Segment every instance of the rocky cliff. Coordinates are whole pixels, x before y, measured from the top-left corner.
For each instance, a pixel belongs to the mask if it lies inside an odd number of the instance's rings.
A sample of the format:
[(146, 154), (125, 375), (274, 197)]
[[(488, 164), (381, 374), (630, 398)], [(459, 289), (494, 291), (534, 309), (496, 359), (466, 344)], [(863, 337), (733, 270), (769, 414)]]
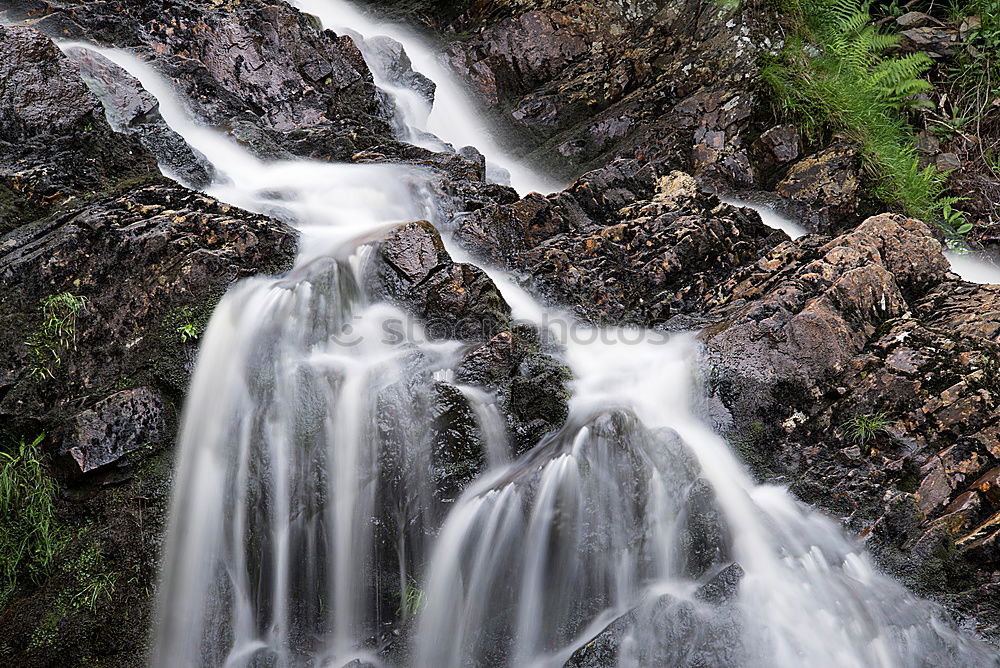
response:
[[(1000, 624), (1000, 287), (966, 283), (948, 269), (937, 224), (889, 212), (873, 195), (855, 146), (838, 136), (812, 140), (771, 110), (757, 73), (782, 48), (783, 18), (771, 5), (658, 0), (627, 2), (385, 0), (374, 9), (436, 30), (444, 60), (463, 78), (519, 154), (572, 182), (562, 193), (522, 196), (488, 180), (477, 156), (416, 148), (397, 139), (387, 105), (352, 36), (335, 34), (283, 2), (170, 0), (145, 2), (0, 1), (10, 26), (0, 29), (0, 414), (9, 453), (45, 434), (38, 454), (54, 487), (54, 552), (39, 569), (15, 568), (0, 599), (0, 657), (14, 665), (142, 665), (147, 645), (177, 421), (205, 322), (220, 296), (234, 281), (259, 273), (280, 273), (290, 267), (297, 239), (280, 212), (252, 214), (199, 192), (213, 179), (210, 166), (166, 126), (154, 98), (134, 78), (101, 56), (61, 51), (52, 40), (80, 40), (130, 49), (176, 84), (197, 120), (227, 132), (263, 159), (302, 157), (331, 161), (388, 162), (426, 167), (448, 199), (451, 232), (475, 259), (517, 271), (532, 291), (592, 322), (702, 332), (706, 417), (724, 432), (758, 477), (788, 485), (799, 497), (836, 515), (869, 546), (883, 567), (995, 638)], [(498, 392), (509, 429), (523, 450), (566, 420), (565, 371), (554, 348), (509, 321), (509, 309), (481, 270), (452, 261), (434, 231), (416, 222), (385, 234), (370, 288), (427, 321), (470, 315), (484, 327), (469, 333), (463, 380)], [(439, 397), (442, 498), (453, 498), (479, 470), (481, 453), (470, 445), (471, 418), (444, 385)], [(716, 192), (768, 191), (813, 232), (795, 241), (765, 225), (753, 210), (723, 204)]]

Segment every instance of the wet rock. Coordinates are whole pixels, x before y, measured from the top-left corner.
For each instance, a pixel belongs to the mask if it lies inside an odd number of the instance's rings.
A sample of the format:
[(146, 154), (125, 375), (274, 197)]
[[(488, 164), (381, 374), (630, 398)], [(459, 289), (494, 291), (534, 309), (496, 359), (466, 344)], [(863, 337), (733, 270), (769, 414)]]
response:
[(143, 146), (156, 156), (159, 163), (171, 174), (189, 186), (201, 189), (206, 188), (212, 181), (214, 170), (206, 158), (188, 146), (182, 137), (168, 127), (159, 114), (159, 105), (155, 98), (144, 89), (138, 80), (116, 65), (102, 56), (86, 49), (77, 48), (69, 51), (67, 56), (78, 68), (81, 75), (91, 89), (101, 100), (108, 120), (116, 132), (138, 136)]
[[(689, 577), (698, 578), (714, 567), (727, 562), (730, 555), (732, 539), (724, 515), (717, 505), (714, 488), (703, 479), (698, 478), (689, 490), (683, 506), (685, 513), (682, 519), (678, 541), (679, 555), (684, 564), (684, 571)], [(726, 579), (734, 577), (738, 580), (742, 573), (740, 569), (738, 577), (735, 570), (706, 591), (707, 596), (722, 596)]]
[(75, 416), (67, 427), (67, 435), (62, 439), (61, 452), (71, 457), (83, 474), (118, 461), (130, 452), (146, 446), (160, 445), (167, 436), (168, 420), (165, 401), (154, 389), (142, 387), (117, 393), (101, 401), (91, 408)]
[[(286, 4), (254, 0), (237, 3), (159, 2), (138, 6), (125, 2), (92, 3), (85, 7), (61, 0), (38, 0), (18, 6), (12, 18), (45, 16), (36, 25), (54, 36), (93, 40), (119, 47), (127, 47), (151, 60), (154, 67), (178, 83), (193, 111), (206, 123), (226, 128), (238, 120), (253, 125), (273, 142), (299, 155), (343, 160), (366, 147), (391, 138), (390, 114), (353, 39), (320, 29), (317, 22)], [(304, 131), (310, 140), (301, 142)]]
[(404, 307), (424, 323), (429, 336), (436, 339), (486, 340), (509, 327), (510, 309), (486, 274), (472, 265), (454, 263), (446, 251), (438, 233), (429, 222), (415, 222), (400, 226), (385, 236), (378, 244), (377, 257), (367, 279), (376, 295), (386, 298)]
[(811, 230), (826, 233), (836, 232), (853, 226), (866, 212), (860, 172), (860, 160), (854, 148), (845, 144), (839, 144), (825, 149), (793, 165), (785, 178), (776, 185), (776, 191), (796, 206), (801, 213), (802, 222)]
[(739, 585), (745, 573), (742, 567), (737, 563), (733, 563), (723, 569), (697, 590), (694, 598), (717, 605), (732, 601), (738, 594)]
[(470, 83), (487, 109), (496, 113), (518, 147), (538, 163), (567, 177), (602, 165), (617, 157), (669, 160), (674, 167), (689, 169), (708, 181), (732, 181), (749, 187), (756, 175), (748, 159), (750, 116), (757, 97), (749, 84), (754, 75), (757, 55), (778, 50), (772, 18), (763, 12), (700, 12), (697, 4), (686, 0), (625, 5), (618, 3), (554, 3), (541, 7), (523, 7), (508, 3), (497, 12), (511, 15), (469, 39), (452, 42), (449, 53), (451, 66)]
[(466, 355), (456, 370), (456, 377), (460, 382), (473, 384), (496, 394), (499, 406), (508, 423), (509, 432), (513, 439), (515, 454), (520, 454), (530, 449), (544, 437), (562, 427), (568, 416), (569, 392), (567, 386), (570, 375), (564, 363), (540, 346), (535, 332), (521, 329), (517, 332), (502, 332)]
[(476, 421), (476, 417), (460, 390), (453, 385), (445, 383), (436, 383), (432, 416), (435, 422), (436, 435), (433, 450), (436, 490), (440, 499), (446, 502), (454, 501), (467, 486), (473, 480), (484, 471), (486, 462), (483, 439)]
[(428, 104), (433, 104), (436, 84), (424, 75), (413, 70), (411, 62), (404, 49), (402, 44), (386, 36), (375, 36), (364, 40), (363, 47), (366, 53), (376, 62), (381, 76), (387, 81), (398, 86), (415, 91), (423, 97)]
[[(930, 231), (922, 222), (888, 214), (867, 220), (852, 233), (837, 238), (818, 248), (815, 257), (804, 256), (793, 274), (784, 267), (769, 281), (761, 281), (759, 276), (749, 277), (735, 287), (729, 299), (747, 306), (725, 322), (705, 332), (707, 344), (734, 384), (728, 389), (743, 398), (735, 403), (745, 407), (757, 404), (765, 394), (778, 403), (787, 392), (812, 396), (816, 386), (844, 369), (884, 321), (904, 314), (906, 303), (904, 296), (919, 293), (944, 278), (948, 265)], [(773, 266), (779, 267), (784, 249), (780, 246), (758, 264), (765, 273)], [(738, 378), (751, 379), (746, 390), (740, 390)]]
[(481, 98), (489, 104), (499, 104), (504, 100), (529, 91), (554, 77), (572, 61), (589, 51), (588, 33), (595, 28), (574, 16), (552, 10), (537, 10), (504, 20), (483, 31), (472, 42), (454, 44), (449, 54), (452, 67), (460, 72), (466, 73)]
[(587, 228), (555, 236), (524, 254), (524, 265), (532, 268), (532, 279), (543, 295), (562, 303), (572, 303), (589, 321), (605, 323), (659, 324), (675, 317), (699, 313), (716, 298), (714, 291), (732, 269), (756, 257), (767, 244), (772, 231), (744, 212), (724, 206), (717, 208), (705, 198), (688, 207), (683, 195), (678, 198), (670, 190), (671, 184), (666, 178), (659, 194), (623, 212), (622, 221), (614, 225)]
[(20, 225), (36, 220), (63, 207), (69, 207), (94, 193), (139, 180), (159, 177), (155, 161), (137, 140), (114, 133), (106, 120), (100, 103), (83, 82), (76, 68), (54, 44), (33, 28), (0, 26), (0, 118), (0, 236)]
[[(568, 668), (596, 668), (617, 664), (620, 658), (627, 658), (641, 665), (681, 666), (740, 665), (747, 660), (747, 652), (741, 641), (739, 620), (735, 611), (725, 607), (708, 609), (691, 602), (665, 595), (640, 605), (618, 618), (574, 653), (564, 666)], [(642, 642), (631, 642), (640, 637)]]

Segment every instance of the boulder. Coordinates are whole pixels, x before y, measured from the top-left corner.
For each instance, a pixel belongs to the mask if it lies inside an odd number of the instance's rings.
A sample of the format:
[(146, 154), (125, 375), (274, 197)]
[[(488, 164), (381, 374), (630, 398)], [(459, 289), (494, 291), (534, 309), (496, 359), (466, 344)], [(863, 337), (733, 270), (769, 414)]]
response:
[(469, 341), (484, 341), (509, 328), (510, 309), (491, 280), (483, 271), (472, 265), (455, 263), (451, 260), (435, 228), (430, 223), (421, 221), (401, 225), (378, 241), (375, 259), (365, 279), (374, 295), (396, 303), (422, 321), (429, 336), (434, 339), (457, 339)]
[(116, 462), (129, 453), (145, 446), (160, 445), (167, 436), (168, 419), (165, 400), (154, 390), (146, 386), (114, 394), (72, 418), (60, 448), (62, 453), (72, 458), (83, 474)]

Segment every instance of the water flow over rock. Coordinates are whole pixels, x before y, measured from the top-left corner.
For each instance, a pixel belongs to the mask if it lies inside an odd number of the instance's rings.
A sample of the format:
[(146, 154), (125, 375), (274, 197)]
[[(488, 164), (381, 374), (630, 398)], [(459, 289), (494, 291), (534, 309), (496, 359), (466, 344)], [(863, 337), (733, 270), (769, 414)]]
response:
[[(123, 52), (99, 50), (156, 96), (163, 120), (213, 165), (212, 194), (227, 202), (287, 219), (302, 231), (299, 259), (287, 277), (245, 281), (223, 298), (206, 332), (185, 412), (164, 571), (154, 664), (161, 666), (531, 665), (701, 665), (820, 666), (987, 665), (988, 652), (950, 627), (937, 609), (873, 570), (864, 554), (829, 521), (802, 508), (782, 489), (754, 486), (724, 443), (699, 421), (693, 340), (638, 330), (579, 328), (567, 316), (539, 305), (504, 275), (453, 261), (429, 221), (443, 223), (449, 207), (425, 170), (408, 166), (261, 161), (220, 133), (197, 125), (151, 66)], [(530, 414), (531, 397), (541, 397), (559, 413), (560, 373), (544, 350), (561, 339), (574, 378), (567, 420)], [(404, 36), (411, 63), (435, 80), (437, 105), (452, 104), (457, 86), (432, 65), (432, 54)], [(456, 132), (438, 135), (455, 146), (473, 142), (501, 165), (463, 104), (450, 106)], [(359, 18), (339, 3), (296, 2), (331, 26)], [(427, 98), (427, 81), (381, 64), (379, 79)], [(453, 326), (464, 312), (479, 326), (449, 334), (430, 330), (435, 314)], [(404, 111), (400, 138), (437, 142)], [(366, 46), (365, 57), (402, 59), (395, 48), (380, 49)], [(517, 459), (515, 439), (546, 434)], [(508, 162), (516, 184), (542, 181)], [(506, 435), (494, 416), (499, 405), (509, 414)], [(482, 379), (501, 378), (508, 388), (498, 392)], [(509, 303), (529, 323), (511, 323)]]

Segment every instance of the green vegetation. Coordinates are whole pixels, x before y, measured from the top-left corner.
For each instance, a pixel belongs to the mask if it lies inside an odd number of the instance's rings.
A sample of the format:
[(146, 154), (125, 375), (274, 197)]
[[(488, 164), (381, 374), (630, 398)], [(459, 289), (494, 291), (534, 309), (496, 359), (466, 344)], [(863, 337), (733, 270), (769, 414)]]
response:
[(402, 593), (401, 605), (399, 611), (404, 621), (408, 620), (416, 616), (419, 611), (423, 607), (425, 596), (424, 592), (418, 587), (414, 581), (408, 580), (405, 589)]
[(97, 605), (103, 600), (111, 601), (117, 582), (117, 575), (109, 570), (102, 554), (97, 544), (91, 544), (69, 568), (76, 577), (76, 586), (72, 589), (70, 599), (72, 607), (78, 610), (86, 609), (92, 612), (96, 611)]
[(195, 316), (193, 310), (185, 307), (180, 311), (179, 316), (181, 323), (177, 326), (176, 330), (180, 335), (182, 344), (192, 340), (196, 340), (201, 335), (201, 329), (195, 321)]
[(44, 298), (41, 303), (42, 321), (38, 329), (25, 343), (29, 348), (32, 360), (31, 367), (31, 375), (40, 378), (53, 377), (54, 369), (61, 365), (63, 356), (67, 351), (75, 350), (77, 337), (77, 320), (86, 308), (87, 298), (67, 292), (63, 292)]
[(888, 433), (888, 429), (891, 423), (884, 411), (870, 414), (858, 414), (846, 421), (843, 426), (849, 439), (863, 449), (867, 448), (871, 440), (882, 434)]
[(54, 482), (47, 474), (41, 458), (42, 435), (31, 441), (19, 438), (7, 449), (0, 449), (0, 605), (4, 604), (19, 586), (25, 583), (40, 584), (49, 576), (56, 556), (66, 543), (68, 536), (56, 518), (54, 504), (56, 491)]
[(956, 239), (971, 229), (952, 207), (958, 200), (943, 197), (945, 174), (930, 166), (920, 169), (913, 128), (908, 121), (908, 112), (931, 104), (920, 96), (932, 86), (921, 77), (933, 63), (926, 54), (889, 55), (885, 52), (897, 44), (899, 37), (873, 25), (868, 3), (860, 0), (785, 0), (796, 33), (788, 41), (779, 59), (763, 68), (762, 80), (776, 92), (779, 109), (795, 118), (810, 138), (828, 132), (840, 133), (859, 145), (863, 163), (873, 183), (875, 197), (911, 215), (946, 226), (950, 238)]

